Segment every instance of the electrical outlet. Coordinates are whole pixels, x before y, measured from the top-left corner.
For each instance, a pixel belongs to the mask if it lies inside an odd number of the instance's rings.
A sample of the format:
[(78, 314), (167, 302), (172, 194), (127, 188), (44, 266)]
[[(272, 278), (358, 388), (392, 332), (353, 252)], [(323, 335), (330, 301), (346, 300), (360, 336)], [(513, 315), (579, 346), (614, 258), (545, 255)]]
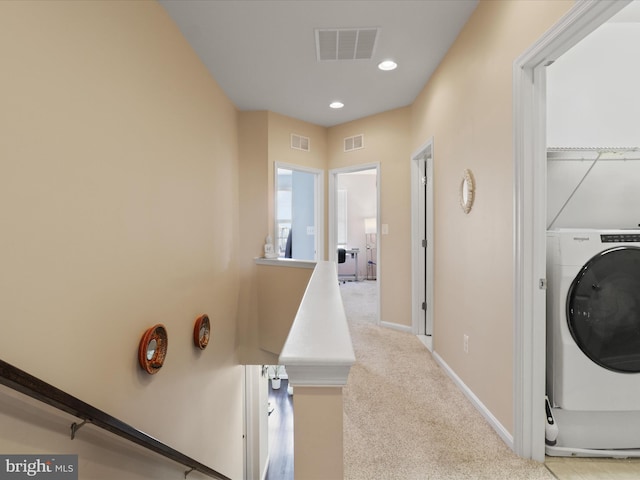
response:
[(463, 347), (464, 353), (468, 353), (469, 347), (469, 336), (466, 334), (464, 334), (463, 339)]

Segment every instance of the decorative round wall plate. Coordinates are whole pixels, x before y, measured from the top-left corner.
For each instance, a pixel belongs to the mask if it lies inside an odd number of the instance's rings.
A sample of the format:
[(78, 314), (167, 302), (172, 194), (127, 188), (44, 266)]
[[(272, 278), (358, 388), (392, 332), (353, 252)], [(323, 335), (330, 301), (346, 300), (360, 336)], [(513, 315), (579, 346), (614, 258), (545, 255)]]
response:
[(202, 350), (205, 349), (209, 342), (210, 336), (210, 322), (209, 318), (205, 313), (197, 318), (195, 323), (194, 330), (194, 342), (195, 346)]
[(166, 328), (161, 324), (157, 324), (146, 331), (142, 337), (139, 346), (139, 362), (142, 368), (149, 374), (155, 374), (163, 365), (166, 355), (168, 343), (168, 338)]
[(467, 214), (471, 211), (474, 199), (475, 183), (473, 175), (471, 169), (465, 169), (463, 173), (463, 177), (460, 186), (460, 204), (465, 214)]

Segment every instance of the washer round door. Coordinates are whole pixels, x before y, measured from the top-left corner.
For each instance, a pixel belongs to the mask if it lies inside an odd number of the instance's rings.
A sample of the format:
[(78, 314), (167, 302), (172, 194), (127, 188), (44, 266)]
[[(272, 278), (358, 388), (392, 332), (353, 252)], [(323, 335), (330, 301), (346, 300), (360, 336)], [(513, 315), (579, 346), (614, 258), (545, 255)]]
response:
[(597, 364), (612, 371), (626, 373), (640, 373), (640, 247), (616, 247), (604, 251), (590, 259), (582, 268), (572, 283), (567, 296), (567, 319), (570, 332), (578, 346), (589, 358)]

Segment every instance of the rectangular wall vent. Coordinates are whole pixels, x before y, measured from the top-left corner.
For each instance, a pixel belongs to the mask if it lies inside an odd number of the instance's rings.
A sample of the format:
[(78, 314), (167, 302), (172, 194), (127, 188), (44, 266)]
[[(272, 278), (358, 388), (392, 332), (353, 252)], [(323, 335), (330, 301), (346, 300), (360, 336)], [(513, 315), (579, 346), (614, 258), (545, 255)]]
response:
[(317, 61), (342, 60), (351, 60), (372, 59), (376, 44), (380, 28), (376, 27), (366, 27), (368, 28), (344, 29), (315, 29)]
[(294, 149), (306, 151), (310, 151), (310, 138), (306, 137), (295, 134), (291, 134), (291, 148)]
[(346, 137), (344, 140), (344, 151), (346, 152), (350, 151), (364, 148), (364, 139), (363, 134), (350, 137)]

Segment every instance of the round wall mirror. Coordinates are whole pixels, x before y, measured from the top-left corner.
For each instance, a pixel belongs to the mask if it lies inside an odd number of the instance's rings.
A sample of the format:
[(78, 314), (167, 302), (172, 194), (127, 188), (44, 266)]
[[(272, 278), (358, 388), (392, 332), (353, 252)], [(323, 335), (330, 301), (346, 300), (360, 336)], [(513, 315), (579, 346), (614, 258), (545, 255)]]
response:
[(475, 185), (473, 175), (470, 169), (465, 169), (463, 173), (463, 177), (460, 186), (460, 204), (465, 214), (468, 214), (471, 210), (473, 203), (474, 199), (474, 195)]
[(154, 338), (152, 338), (147, 345), (147, 347), (146, 356), (147, 360), (152, 360), (156, 350), (157, 346), (157, 340)]
[(148, 374), (155, 374), (162, 366), (165, 360), (168, 343), (167, 331), (162, 324), (158, 324), (146, 330), (140, 341), (138, 357), (141, 366)]
[(194, 330), (194, 342), (195, 346), (202, 350), (208, 345), (210, 337), (210, 322), (209, 318), (205, 313), (197, 318), (195, 323)]

